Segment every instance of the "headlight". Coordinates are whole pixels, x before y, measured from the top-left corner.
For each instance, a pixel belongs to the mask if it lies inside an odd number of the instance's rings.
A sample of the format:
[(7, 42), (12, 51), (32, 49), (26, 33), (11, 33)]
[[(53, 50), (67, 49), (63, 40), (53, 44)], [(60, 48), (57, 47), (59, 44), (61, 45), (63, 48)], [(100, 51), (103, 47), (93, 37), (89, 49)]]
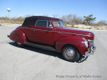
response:
[(82, 44), (83, 42), (88, 49), (88, 41), (86, 39), (82, 42)]
[(88, 48), (88, 41), (85, 40), (84, 43), (87, 48)]

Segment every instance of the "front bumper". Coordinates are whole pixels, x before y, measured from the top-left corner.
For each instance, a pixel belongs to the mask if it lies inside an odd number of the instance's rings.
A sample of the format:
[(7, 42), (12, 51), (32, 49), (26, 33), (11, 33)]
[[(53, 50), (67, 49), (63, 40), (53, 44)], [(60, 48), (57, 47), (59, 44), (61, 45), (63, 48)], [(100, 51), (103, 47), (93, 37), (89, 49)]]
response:
[(96, 49), (96, 47), (95, 46), (91, 46), (88, 50), (88, 52), (87, 53), (91, 55), (92, 53), (93, 55)]
[(85, 56), (84, 54), (78, 62), (79, 63), (80, 63), (86, 60), (88, 57), (89, 56), (93, 54), (94, 54), (94, 53), (96, 49), (96, 47), (95, 46), (91, 46), (85, 54)]

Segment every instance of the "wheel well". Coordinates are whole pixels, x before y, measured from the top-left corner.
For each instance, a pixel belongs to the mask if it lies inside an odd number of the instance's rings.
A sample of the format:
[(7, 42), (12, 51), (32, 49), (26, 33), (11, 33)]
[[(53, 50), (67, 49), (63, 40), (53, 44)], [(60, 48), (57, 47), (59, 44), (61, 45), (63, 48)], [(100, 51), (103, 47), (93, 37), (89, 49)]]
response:
[(62, 47), (61, 52), (62, 52), (64, 47), (66, 47), (70, 46), (77, 50), (80, 55), (81, 55), (80, 52), (77, 47), (71, 44), (66, 44)]
[[(27, 41), (27, 37), (25, 33), (24, 32), (20, 30), (20, 31), (16, 33), (19, 34), (19, 38), (21, 38), (16, 42), (21, 42), (23, 45), (25, 41), (26, 42)], [(20, 40), (21, 39), (23, 40)]]
[(75, 61), (78, 62), (82, 57), (81, 53), (79, 51), (76, 46), (75, 46), (71, 44), (67, 44), (63, 46), (62, 51), (63, 52), (64, 47), (73, 47), (76, 51), (77, 52)]

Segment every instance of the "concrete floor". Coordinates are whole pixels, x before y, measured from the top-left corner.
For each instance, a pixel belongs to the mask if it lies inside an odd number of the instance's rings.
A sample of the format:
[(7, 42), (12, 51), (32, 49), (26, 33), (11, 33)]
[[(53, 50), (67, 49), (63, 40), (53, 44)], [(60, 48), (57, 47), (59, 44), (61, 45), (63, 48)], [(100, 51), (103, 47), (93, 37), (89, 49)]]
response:
[(74, 63), (68, 62), (62, 59), (60, 54), (54, 52), (43, 50), (44, 49), (35, 48), (27, 46), (23, 48), (19, 47), (18, 47), (12, 43), (12, 42), (7, 36), (9, 33), (17, 27), (12, 27), (0, 26), (0, 80), (107, 80), (107, 41), (107, 31), (92, 31), (95, 33), (96, 37), (95, 43), (97, 48), (95, 54), (90, 56), (85, 62), (81, 63)]

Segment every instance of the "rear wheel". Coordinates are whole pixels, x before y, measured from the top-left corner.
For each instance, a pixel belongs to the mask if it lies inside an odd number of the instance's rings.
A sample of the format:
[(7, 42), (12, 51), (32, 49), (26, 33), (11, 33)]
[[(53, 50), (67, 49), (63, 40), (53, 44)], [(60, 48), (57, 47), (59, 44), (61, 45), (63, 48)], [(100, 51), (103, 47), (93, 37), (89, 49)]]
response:
[(15, 42), (15, 43), (17, 46), (22, 47), (23, 45), (23, 44), (19, 42)]
[(62, 51), (64, 59), (66, 59), (67, 61), (76, 62), (74, 61), (78, 62), (80, 58), (80, 54), (78, 52), (74, 47), (70, 46), (67, 46), (63, 48), (63, 53)]

